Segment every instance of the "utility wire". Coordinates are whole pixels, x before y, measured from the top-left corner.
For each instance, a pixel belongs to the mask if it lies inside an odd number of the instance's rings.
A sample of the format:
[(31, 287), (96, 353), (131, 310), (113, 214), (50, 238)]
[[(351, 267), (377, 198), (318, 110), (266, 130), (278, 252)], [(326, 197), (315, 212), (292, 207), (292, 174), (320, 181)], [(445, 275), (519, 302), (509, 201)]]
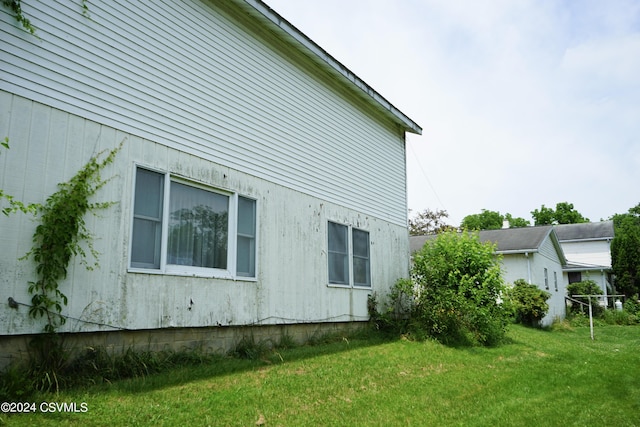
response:
[(446, 207), (440, 198), (436, 190), (428, 176), (417, 155), (413, 148), (412, 144), (406, 142), (413, 155), (415, 159), (424, 178), (428, 184), (440, 205), (446, 211)]

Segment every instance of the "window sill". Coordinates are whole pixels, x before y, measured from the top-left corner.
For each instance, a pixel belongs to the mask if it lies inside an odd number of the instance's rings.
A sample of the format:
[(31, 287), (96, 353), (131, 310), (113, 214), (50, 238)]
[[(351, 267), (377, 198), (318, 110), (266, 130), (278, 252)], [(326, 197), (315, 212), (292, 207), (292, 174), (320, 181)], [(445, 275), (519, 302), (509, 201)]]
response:
[(349, 289), (362, 290), (371, 291), (372, 287), (371, 286), (365, 287), (366, 286), (349, 285), (335, 284), (329, 283), (327, 286), (331, 288), (338, 288)]
[(257, 282), (257, 277), (233, 276), (229, 274), (210, 274), (202, 272), (193, 272), (169, 270), (165, 271), (152, 269), (128, 268), (127, 272), (134, 274), (145, 274), (163, 276), (191, 277), (195, 278), (216, 279), (243, 282)]

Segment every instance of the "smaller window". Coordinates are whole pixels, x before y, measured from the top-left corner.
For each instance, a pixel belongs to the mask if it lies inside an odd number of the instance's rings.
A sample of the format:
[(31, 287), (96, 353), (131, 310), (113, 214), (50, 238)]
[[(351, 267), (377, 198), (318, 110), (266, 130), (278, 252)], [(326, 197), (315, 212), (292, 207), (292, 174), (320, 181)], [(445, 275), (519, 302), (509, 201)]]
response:
[(238, 199), (238, 214), (237, 237), (237, 275), (245, 277), (255, 277), (256, 263), (255, 257), (256, 249), (256, 201), (254, 200), (239, 196)]
[(369, 232), (353, 228), (349, 226), (332, 222), (328, 222), (328, 262), (329, 284), (353, 286), (358, 287), (371, 287), (370, 259), (370, 247)]
[(557, 293), (558, 289), (558, 285), (557, 272), (554, 271), (554, 282), (555, 290)]

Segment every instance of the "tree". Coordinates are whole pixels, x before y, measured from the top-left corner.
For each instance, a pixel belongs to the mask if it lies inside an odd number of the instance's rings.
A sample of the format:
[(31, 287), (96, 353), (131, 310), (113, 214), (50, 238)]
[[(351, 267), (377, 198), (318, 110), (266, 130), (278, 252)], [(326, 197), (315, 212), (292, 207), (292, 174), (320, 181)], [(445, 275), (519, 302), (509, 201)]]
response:
[(630, 297), (640, 292), (640, 203), (632, 208), (625, 214), (618, 214), (613, 216), (615, 236), (611, 243), (612, 269), (615, 276), (615, 285), (617, 290)]
[(477, 231), (478, 230), (485, 230), (498, 229), (502, 228), (505, 217), (498, 212), (482, 209), (481, 213), (465, 216), (462, 221), (460, 228), (467, 230)]
[(537, 226), (542, 225), (550, 225), (554, 223), (555, 217), (555, 212), (552, 208), (548, 208), (543, 204), (540, 209), (541, 210), (536, 209), (530, 212), (534, 220), (534, 224)]
[(589, 222), (589, 218), (586, 218), (575, 209), (573, 204), (565, 202), (561, 202), (556, 204), (555, 210), (547, 207), (543, 204), (539, 210), (537, 209), (531, 212), (535, 225), (572, 224)]
[(417, 213), (414, 217), (409, 219), (409, 229), (410, 235), (423, 235), (441, 233), (439, 232), (454, 230), (453, 226), (446, 224), (444, 219), (448, 218), (448, 214), (446, 210), (440, 210), (432, 211), (429, 209), (425, 209), (424, 211)]
[(573, 204), (565, 202), (561, 202), (556, 204), (555, 217), (555, 221), (559, 224), (568, 224), (585, 223), (590, 221), (586, 218), (575, 209)]
[(509, 228), (518, 228), (530, 226), (530, 222), (520, 217), (514, 217), (509, 213), (508, 212), (505, 216), (505, 221), (506, 219), (509, 223)]
[(446, 232), (440, 234), (435, 239), (428, 241), (422, 249), (414, 255), (414, 266), (411, 273), (415, 283), (412, 288), (414, 305), (411, 314), (413, 322), (421, 326), (428, 335), (448, 343), (458, 343), (492, 345), (499, 343), (504, 337), (509, 316), (508, 310), (497, 301), (505, 288), (498, 257), (494, 254), (495, 245), (480, 242), (477, 233), (462, 233)]

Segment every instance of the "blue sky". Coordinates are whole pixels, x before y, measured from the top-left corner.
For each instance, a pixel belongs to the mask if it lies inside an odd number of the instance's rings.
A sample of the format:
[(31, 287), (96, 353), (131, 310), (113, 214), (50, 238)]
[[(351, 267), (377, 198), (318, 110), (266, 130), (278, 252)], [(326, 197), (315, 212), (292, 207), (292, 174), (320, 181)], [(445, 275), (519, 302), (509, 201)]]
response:
[(555, 207), (555, 203), (566, 201), (592, 220), (605, 219), (615, 213), (623, 213), (640, 202), (640, 1), (620, 0), (502, 0), (484, 1), (462, 0), (326, 0), (314, 2), (294, 0), (267, 0), (267, 4), (336, 58), (424, 128), (422, 136), (407, 136), (408, 201), (412, 211), (446, 209), (452, 225), (458, 225), (463, 217), (487, 209), (531, 219), (530, 211), (542, 206)]

